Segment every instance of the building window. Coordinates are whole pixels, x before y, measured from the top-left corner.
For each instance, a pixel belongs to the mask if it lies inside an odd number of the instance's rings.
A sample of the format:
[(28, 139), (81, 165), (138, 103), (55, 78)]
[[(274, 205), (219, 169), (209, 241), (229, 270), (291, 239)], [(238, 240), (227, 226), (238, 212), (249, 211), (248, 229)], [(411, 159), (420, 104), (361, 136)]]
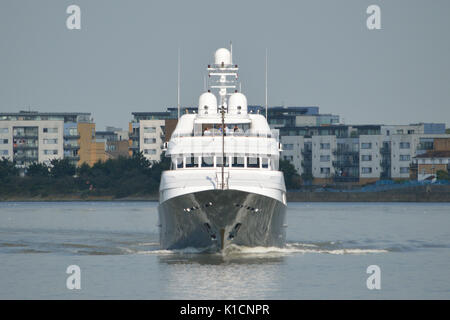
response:
[(285, 144), (284, 146), (284, 150), (293, 150), (294, 145), (292, 144)]
[(4, 134), (9, 132), (9, 129), (7, 128), (0, 128), (0, 134)]
[(45, 144), (56, 144), (58, 143), (57, 140), (58, 139), (44, 139), (43, 142)]
[(329, 150), (330, 148), (330, 143), (320, 143), (320, 149), (325, 150)]
[(400, 169), (400, 173), (404, 174), (409, 173), (409, 167), (401, 167)]
[(156, 142), (156, 138), (145, 138), (144, 140), (144, 144), (155, 144)]
[(144, 127), (144, 133), (154, 133), (156, 132), (156, 128), (154, 127)]
[(400, 149), (410, 149), (410, 143), (408, 142), (400, 142)]
[(77, 128), (69, 128), (69, 135), (72, 136), (77, 136), (78, 134), (78, 132)]
[(372, 155), (362, 155), (361, 157), (361, 161), (372, 161)]
[(410, 155), (400, 155), (400, 161), (410, 161)]
[(321, 174), (325, 174), (329, 175), (330, 173), (330, 168), (326, 167), (322, 167), (321, 166), (320, 171)]
[(361, 169), (361, 173), (365, 174), (369, 174), (372, 173), (372, 168), (370, 167), (362, 167)]
[(262, 168), (268, 168), (268, 164), (269, 164), (268, 158), (262, 158)]
[(293, 161), (293, 156), (284, 156), (284, 160), (291, 161)]
[(58, 150), (44, 150), (44, 154), (47, 155), (56, 155), (58, 154)]
[(372, 143), (361, 143), (361, 149), (371, 149), (372, 147)]
[(8, 139), (0, 139), (0, 142), (3, 144), (8, 144)]
[(43, 133), (58, 133), (58, 128), (43, 128)]
[(144, 154), (153, 155), (157, 154), (156, 153), (156, 149), (144, 149)]
[(8, 150), (0, 150), (0, 155), (5, 156), (9, 155), (8, 154)]
[(330, 155), (321, 155), (320, 158), (320, 162), (329, 162), (330, 160)]

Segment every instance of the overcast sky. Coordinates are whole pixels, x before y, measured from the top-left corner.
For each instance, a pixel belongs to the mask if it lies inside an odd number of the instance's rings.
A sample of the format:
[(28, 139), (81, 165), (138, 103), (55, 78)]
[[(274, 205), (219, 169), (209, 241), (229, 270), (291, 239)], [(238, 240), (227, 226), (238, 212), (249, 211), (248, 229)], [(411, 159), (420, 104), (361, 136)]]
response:
[[(318, 105), (322, 113), (338, 114), (347, 124), (367, 124), (371, 123), (404, 124), (419, 122), (444, 122), (450, 127), (450, 0), (369, 0), (222, 1), (206, 0), (161, 1), (135, 0), (0, 0), (0, 112), (25, 110), (91, 112), (99, 130), (108, 125), (126, 128), (133, 111), (160, 111), (177, 103), (177, 50), (182, 49), (182, 79), (181, 100), (183, 105), (196, 105), (203, 88), (203, 78), (207, 64), (212, 63), (214, 50), (233, 42), (233, 62), (239, 64), (243, 91), (251, 104), (264, 104), (264, 71), (265, 47), (269, 53), (269, 105), (305, 106)], [(380, 5), (382, 30), (368, 30), (366, 26), (366, 8), (372, 4)], [(67, 30), (66, 25), (66, 9), (71, 3), (81, 7), (81, 30)]]

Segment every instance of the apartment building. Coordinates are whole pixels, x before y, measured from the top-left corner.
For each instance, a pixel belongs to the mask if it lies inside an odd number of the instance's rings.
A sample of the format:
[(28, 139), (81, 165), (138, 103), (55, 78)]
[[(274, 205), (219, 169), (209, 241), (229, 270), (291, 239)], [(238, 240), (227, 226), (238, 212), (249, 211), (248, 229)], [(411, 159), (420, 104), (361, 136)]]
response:
[(319, 114), (319, 107), (315, 106), (297, 107), (292, 107), (276, 106), (268, 108), (268, 123), (271, 128), (294, 127), (311, 126), (334, 125), (339, 124), (339, 116), (330, 114)]
[(446, 145), (443, 139), (450, 136), (445, 134), (445, 124), (426, 124), (422, 123), (408, 125), (336, 125), (308, 126), (288, 126), (279, 128), (283, 149), (281, 158), (292, 162), (298, 173), (307, 180), (311, 180), (316, 184), (336, 182), (346, 182), (363, 184), (385, 179), (392, 179), (399, 180), (410, 179), (413, 158), (433, 148), (434, 144)]
[(442, 136), (431, 139), (433, 140), (430, 144), (430, 138), (422, 138), (427, 140), (426, 141), (424, 146), (422, 141), (419, 145), (419, 152), (413, 159), (410, 169), (410, 178), (420, 180), (418, 181), (431, 179), (432, 180), (436, 178), (438, 171), (444, 171), (448, 173), (450, 172), (450, 137), (445, 137)]
[(16, 162), (17, 166), (24, 168), (32, 163), (37, 162), (49, 164), (52, 159), (59, 159), (66, 158), (74, 165), (78, 163), (80, 150), (79, 139), (79, 125), (85, 123), (91, 122), (91, 113), (65, 113), (51, 112), (51, 113), (31, 111), (19, 111), (21, 112), (0, 113), (0, 157), (4, 157)]
[(120, 157), (129, 157), (129, 133), (121, 128), (109, 127), (107, 126), (105, 131), (96, 131), (95, 138), (96, 142), (100, 142), (104, 144), (104, 148), (106, 159), (116, 159)]
[[(169, 107), (165, 112), (132, 112), (133, 118), (129, 125), (129, 155), (131, 156), (140, 152), (151, 162), (156, 162), (160, 161), (164, 146), (164, 142), (168, 141), (177, 124), (178, 113), (178, 109)], [(189, 107), (184, 107), (180, 109), (180, 114), (191, 113), (197, 112), (197, 108)]]
[(333, 166), (333, 162), (336, 161), (335, 156), (333, 152), (337, 147), (337, 140), (336, 136), (313, 136), (311, 140), (312, 146), (311, 150), (312, 156), (312, 174), (315, 179), (317, 183), (327, 182), (335, 176), (335, 167)]

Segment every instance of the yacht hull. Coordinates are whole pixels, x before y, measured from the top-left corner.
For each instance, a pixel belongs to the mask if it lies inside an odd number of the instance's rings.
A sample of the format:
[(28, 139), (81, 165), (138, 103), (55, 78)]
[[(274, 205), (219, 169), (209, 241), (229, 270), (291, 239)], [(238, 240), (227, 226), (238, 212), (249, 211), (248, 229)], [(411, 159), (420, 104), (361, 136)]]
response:
[(285, 222), (286, 210), (286, 205), (279, 201), (263, 195), (236, 190), (220, 190), (216, 189), (186, 194), (166, 200), (158, 206), (160, 233), (160, 244), (163, 249), (175, 249), (192, 248), (207, 249), (211, 251), (220, 251), (226, 249), (230, 244), (252, 247), (260, 246), (269, 247), (281, 247), (285, 246), (286, 232)]

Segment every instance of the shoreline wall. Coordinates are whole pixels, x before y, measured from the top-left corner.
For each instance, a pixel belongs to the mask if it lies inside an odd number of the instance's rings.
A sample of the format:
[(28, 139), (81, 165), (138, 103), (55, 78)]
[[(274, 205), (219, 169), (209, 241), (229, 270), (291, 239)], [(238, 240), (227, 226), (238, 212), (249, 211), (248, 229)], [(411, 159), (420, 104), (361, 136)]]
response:
[[(347, 191), (287, 191), (287, 197), (288, 202), (450, 202), (450, 185), (426, 185), (385, 191), (369, 192)], [(108, 196), (82, 196), (78, 194), (70, 194), (68, 195), (52, 195), (44, 197), (39, 196), (31, 197), (7, 196), (0, 196), (0, 201), (16, 202), (27, 201), (38, 201), (42, 202), (63, 201), (158, 201), (158, 194), (148, 195), (139, 195), (122, 198), (116, 198), (112, 195)]]
[(344, 191), (323, 191), (319, 192), (309, 191), (292, 191), (287, 193), (287, 198), (288, 202), (450, 202), (450, 186), (446, 185), (426, 185), (407, 188), (397, 189), (385, 191), (370, 192)]

